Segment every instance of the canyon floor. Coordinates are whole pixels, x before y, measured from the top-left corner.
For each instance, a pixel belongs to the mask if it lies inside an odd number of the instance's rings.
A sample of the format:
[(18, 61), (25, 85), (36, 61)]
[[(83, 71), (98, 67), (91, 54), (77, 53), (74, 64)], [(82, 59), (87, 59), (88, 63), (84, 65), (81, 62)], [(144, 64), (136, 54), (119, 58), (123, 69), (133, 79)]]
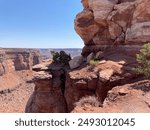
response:
[(0, 89), (0, 112), (9, 112), (7, 113), (15, 112), (20, 113), (25, 112), (25, 108), (28, 100), (34, 89), (34, 84), (31, 82), (30, 81), (32, 73), (32, 71), (18, 71), (20, 72), (15, 72), (9, 73), (4, 76), (0, 77), (0, 84), (1, 82)]

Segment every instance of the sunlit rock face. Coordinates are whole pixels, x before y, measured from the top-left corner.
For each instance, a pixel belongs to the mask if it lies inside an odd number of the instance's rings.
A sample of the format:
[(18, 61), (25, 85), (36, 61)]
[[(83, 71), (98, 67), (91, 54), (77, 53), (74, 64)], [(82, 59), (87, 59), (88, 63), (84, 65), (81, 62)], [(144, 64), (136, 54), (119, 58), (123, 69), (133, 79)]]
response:
[(10, 49), (0, 49), (0, 75), (2, 75), (7, 72), (17, 71), (24, 70), (31, 70), (32, 66), (33, 66), (40, 63), (41, 61), (40, 52), (38, 50), (34, 49), (16, 49), (12, 48), (14, 49), (8, 48)]
[(0, 76), (3, 76), (7, 71), (6, 59), (5, 55), (5, 51), (4, 51), (0, 49)]
[(148, 0), (82, 0), (83, 7), (84, 7), (83, 11), (79, 13), (76, 17), (75, 22), (75, 29), (76, 31), (82, 39), (84, 43), (85, 47), (83, 49), (82, 54), (85, 56), (92, 52), (96, 52), (100, 50), (104, 50), (109, 47), (120, 47), (126, 49), (130, 47), (135, 49), (147, 42), (150, 42), (150, 10), (149, 5), (150, 7), (150, 1)]

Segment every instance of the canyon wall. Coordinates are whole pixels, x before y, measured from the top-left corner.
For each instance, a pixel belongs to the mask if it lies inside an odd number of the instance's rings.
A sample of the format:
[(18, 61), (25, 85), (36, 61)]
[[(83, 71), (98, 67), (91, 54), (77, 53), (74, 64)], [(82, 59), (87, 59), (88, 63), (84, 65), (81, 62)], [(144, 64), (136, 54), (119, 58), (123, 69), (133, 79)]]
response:
[(6, 74), (6, 72), (7, 68), (6, 70), (5, 57), (5, 52), (0, 50), (0, 76), (2, 76), (5, 72)]
[(75, 23), (75, 29), (84, 42), (84, 47), (82, 53), (82, 55), (86, 56), (92, 52), (97, 52), (101, 50), (105, 50), (107, 48), (117, 48), (121, 49), (126, 50), (131, 53), (132, 51), (137, 50), (145, 43), (150, 42), (150, 10), (149, 5), (150, 7), (150, 1), (148, 0), (82, 0), (83, 7), (84, 7), (83, 11), (76, 16)]
[(31, 70), (33, 66), (40, 63), (41, 61), (40, 56), (40, 52), (38, 50), (30, 49), (0, 49), (0, 75), (4, 75), (2, 74), (13, 71), (26, 70)]

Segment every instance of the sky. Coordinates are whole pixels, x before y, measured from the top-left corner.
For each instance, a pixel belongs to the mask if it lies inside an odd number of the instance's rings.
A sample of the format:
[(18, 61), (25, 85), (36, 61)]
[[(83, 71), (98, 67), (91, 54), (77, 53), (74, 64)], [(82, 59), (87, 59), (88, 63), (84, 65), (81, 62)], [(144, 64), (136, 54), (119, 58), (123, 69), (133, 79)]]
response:
[(77, 34), (74, 29), (74, 21), (76, 14), (82, 11), (82, 6), (80, 0), (0, 0), (0, 47), (19, 48), (79, 48), (83, 47), (83, 42), (79, 36)]

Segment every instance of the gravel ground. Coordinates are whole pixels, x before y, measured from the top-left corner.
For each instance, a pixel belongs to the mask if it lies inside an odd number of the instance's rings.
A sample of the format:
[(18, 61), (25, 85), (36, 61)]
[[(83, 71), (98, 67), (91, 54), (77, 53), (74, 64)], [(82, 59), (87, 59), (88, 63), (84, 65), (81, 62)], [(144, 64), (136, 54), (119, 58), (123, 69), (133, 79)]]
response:
[(25, 112), (25, 108), (28, 100), (34, 89), (34, 84), (32, 83), (22, 83), (22, 84), (12, 89), (8, 89), (0, 91), (0, 112), (16, 113), (21, 113)]

